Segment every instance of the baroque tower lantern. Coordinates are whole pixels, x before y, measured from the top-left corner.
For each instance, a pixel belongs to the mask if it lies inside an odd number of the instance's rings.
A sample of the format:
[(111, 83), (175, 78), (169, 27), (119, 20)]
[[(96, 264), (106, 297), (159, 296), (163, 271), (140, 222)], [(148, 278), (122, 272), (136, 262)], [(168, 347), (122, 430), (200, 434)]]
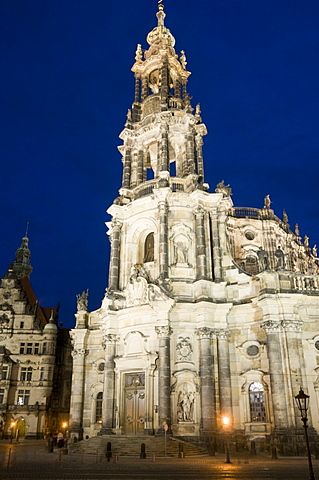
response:
[[(174, 37), (165, 25), (164, 6), (160, 3), (157, 14), (157, 26), (146, 36), (149, 47), (145, 52), (138, 44), (133, 69), (135, 77), (135, 97), (120, 138), (124, 142), (119, 148), (123, 164), (122, 188), (108, 211), (112, 218), (108, 225), (111, 244), (109, 283), (101, 308), (88, 313), (88, 291), (78, 296), (76, 327), (72, 330), (74, 367), (73, 373), (70, 428), (72, 437), (114, 434), (121, 435), (149, 435), (161, 433), (166, 425), (173, 435), (211, 439), (222, 431), (221, 417), (228, 416), (232, 433), (263, 442), (272, 434), (280, 438), (292, 435), (298, 416), (293, 407), (293, 397), (302, 385), (312, 393), (313, 409), (317, 405), (319, 377), (316, 359), (319, 352), (318, 317), (319, 284), (317, 251), (309, 247), (308, 239), (302, 243), (298, 229), (291, 232), (286, 212), (282, 221), (273, 213), (269, 196), (265, 197), (263, 209), (233, 207), (230, 187), (220, 181), (212, 194), (204, 180), (202, 145), (207, 131), (202, 121), (200, 106), (192, 107), (187, 87), (189, 75), (185, 53), (176, 54)], [(319, 428), (318, 419), (313, 416), (314, 427)]]

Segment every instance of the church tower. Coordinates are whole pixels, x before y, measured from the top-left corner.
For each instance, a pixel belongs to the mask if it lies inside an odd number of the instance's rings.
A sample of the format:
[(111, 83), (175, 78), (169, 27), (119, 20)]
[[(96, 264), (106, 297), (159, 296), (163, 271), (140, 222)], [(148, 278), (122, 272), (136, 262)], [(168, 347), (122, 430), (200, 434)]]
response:
[(73, 437), (109, 434), (126, 435), (158, 434), (166, 428), (176, 436), (211, 438), (222, 431), (222, 417), (229, 417), (232, 433), (259, 440), (279, 432), (287, 434), (295, 428), (297, 415), (292, 401), (301, 384), (313, 391), (313, 402), (319, 402), (318, 391), (314, 392), (314, 382), (304, 385), (306, 368), (312, 369), (312, 377), (319, 384), (316, 359), (319, 354), (318, 315), (318, 262), (316, 250), (289, 229), (287, 214), (282, 221), (273, 213), (269, 196), (265, 197), (264, 208), (234, 208), (231, 198), (231, 188), (221, 181), (212, 194), (204, 180), (202, 144), (207, 131), (201, 119), (200, 105), (193, 109), (187, 87), (189, 75), (185, 53), (176, 54), (174, 37), (165, 25), (164, 6), (160, 3), (157, 14), (157, 26), (146, 36), (149, 47), (145, 52), (138, 44), (133, 69), (135, 77), (135, 97), (120, 138), (123, 143), (119, 148), (123, 164), (122, 188), (108, 211), (112, 218), (108, 225), (111, 244), (111, 252), (108, 287), (100, 309), (88, 313), (88, 292), (79, 295), (75, 327), (72, 332), (74, 368), (73, 372), (70, 429)]

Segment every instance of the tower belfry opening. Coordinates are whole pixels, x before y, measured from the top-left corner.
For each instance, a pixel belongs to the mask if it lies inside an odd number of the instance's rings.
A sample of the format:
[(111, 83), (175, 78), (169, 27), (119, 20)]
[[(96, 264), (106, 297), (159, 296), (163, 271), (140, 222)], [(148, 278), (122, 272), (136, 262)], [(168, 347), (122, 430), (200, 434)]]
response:
[[(310, 248), (307, 235), (302, 242), (298, 226), (291, 232), (286, 211), (282, 220), (272, 211), (269, 195), (265, 196), (263, 208), (234, 207), (231, 187), (220, 180), (212, 194), (204, 180), (203, 137), (208, 133), (201, 117), (200, 104), (193, 108), (187, 86), (189, 75), (185, 51), (176, 54), (174, 37), (166, 26), (164, 7), (160, 1), (157, 15), (157, 24), (147, 36), (148, 49), (137, 46), (133, 71), (135, 78), (135, 96), (123, 130), (120, 135), (123, 170), (122, 184), (118, 196), (108, 210), (112, 218), (107, 224), (111, 247), (108, 285), (100, 309), (88, 312), (88, 292), (79, 296), (75, 327), (72, 331), (74, 368), (73, 372), (70, 429), (72, 437), (104, 435), (151, 435), (163, 433), (164, 429), (174, 436), (220, 442), (223, 432), (222, 418), (226, 415), (233, 440), (243, 445), (252, 440), (268, 446), (274, 440), (282, 452), (290, 453), (300, 438), (295, 432), (297, 417), (288, 399), (297, 394), (301, 385), (313, 390), (312, 377), (318, 384), (317, 359), (319, 349), (318, 318), (314, 312), (319, 306), (319, 263), (316, 247)], [(319, 420), (313, 416), (311, 430), (314, 439)], [(318, 399), (318, 388), (313, 396), (313, 409)]]

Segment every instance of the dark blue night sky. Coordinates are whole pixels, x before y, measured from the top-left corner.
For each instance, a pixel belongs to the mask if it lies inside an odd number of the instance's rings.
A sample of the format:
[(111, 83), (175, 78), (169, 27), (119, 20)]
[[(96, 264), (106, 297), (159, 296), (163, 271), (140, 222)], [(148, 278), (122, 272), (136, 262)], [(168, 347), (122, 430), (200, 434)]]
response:
[[(121, 184), (122, 169), (118, 136), (126, 120), (126, 113), (133, 100), (134, 80), (131, 70), (138, 42), (146, 49), (146, 35), (156, 24), (157, 0), (145, 0), (113, 2), (105, 0), (0, 0), (1, 77), (0, 150), (1, 160), (0, 196), (2, 233), (1, 238), (0, 275), (5, 273), (25, 232), (26, 222), (30, 222), (29, 233), (33, 270), (31, 281), (41, 304), (50, 307), (61, 301), (60, 320), (68, 327), (74, 326), (75, 295), (89, 288), (89, 310), (98, 308), (107, 285), (109, 245), (104, 222), (110, 220), (105, 211), (117, 195)], [(319, 244), (318, 169), (319, 145), (319, 4), (317, 0), (213, 0), (209, 1), (165, 0), (166, 24), (176, 38), (176, 51), (185, 50), (191, 75), (188, 86), (194, 107), (200, 101), (203, 120), (210, 132), (204, 139), (205, 179), (214, 191), (216, 183), (223, 179), (233, 187), (233, 201), (236, 206), (262, 207), (264, 195), (270, 194), (275, 212), (281, 218), (283, 209), (287, 210), (291, 227), (298, 221), (301, 234), (310, 236), (310, 245)]]

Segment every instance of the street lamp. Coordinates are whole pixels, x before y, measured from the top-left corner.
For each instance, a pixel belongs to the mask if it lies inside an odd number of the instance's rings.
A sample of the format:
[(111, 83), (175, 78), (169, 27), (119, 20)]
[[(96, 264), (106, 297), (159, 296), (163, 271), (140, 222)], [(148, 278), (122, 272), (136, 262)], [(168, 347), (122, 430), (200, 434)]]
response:
[(315, 477), (313, 470), (311, 454), (307, 429), (308, 429), (307, 421), (308, 421), (307, 415), (307, 411), (309, 407), (309, 395), (306, 395), (302, 389), (301, 387), (299, 393), (299, 394), (295, 396), (296, 403), (299, 410), (301, 414), (301, 420), (302, 420), (305, 431), (305, 436), (307, 449), (309, 469), (309, 479), (312, 480), (316, 480)]
[(64, 430), (64, 440), (66, 437), (66, 429), (68, 425), (68, 423), (67, 422), (63, 422), (62, 425), (62, 426)]
[(230, 425), (230, 421), (229, 417), (223, 417), (222, 420), (224, 428), (224, 430), (226, 434), (226, 459), (225, 463), (230, 465), (231, 461), (230, 462), (229, 446), (228, 429)]

